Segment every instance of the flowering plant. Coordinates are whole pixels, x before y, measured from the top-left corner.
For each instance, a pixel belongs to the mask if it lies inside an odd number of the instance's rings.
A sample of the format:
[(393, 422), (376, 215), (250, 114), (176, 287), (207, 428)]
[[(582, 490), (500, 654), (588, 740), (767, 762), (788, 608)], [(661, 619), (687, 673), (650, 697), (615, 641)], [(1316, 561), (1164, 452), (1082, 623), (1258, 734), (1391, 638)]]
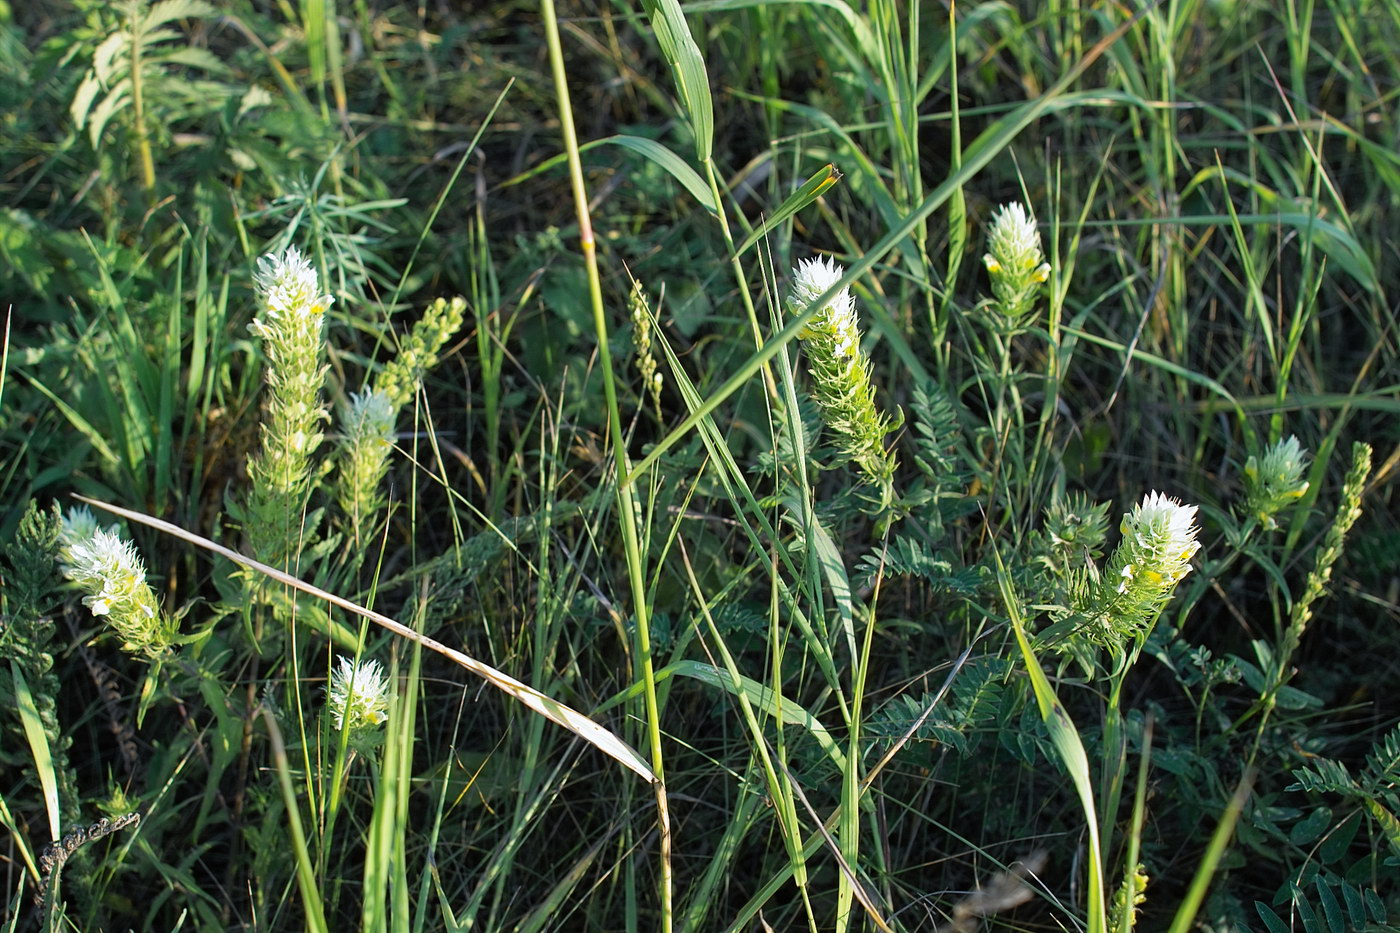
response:
[(129, 652), (157, 656), (166, 651), (177, 635), (177, 626), (173, 619), (161, 611), (151, 587), (147, 583), (144, 565), (134, 546), (120, 537), (115, 528), (101, 529), (87, 507), (80, 507), (65, 515), (60, 536), (63, 573), (86, 593), (82, 600), (95, 616), (103, 617), (122, 640), (123, 648)]
[(357, 661), (341, 655), (338, 665), (332, 670), (327, 688), (327, 712), (335, 728), (361, 733), (376, 728), (388, 718), (388, 685), (379, 662), (372, 660)]
[[(836, 437), (836, 446), (842, 457), (854, 463), (866, 479), (888, 491), (896, 465), (894, 455), (884, 446), (884, 438), (893, 427), (890, 417), (876, 410), (873, 386), (870, 381), (871, 363), (861, 350), (859, 325), (850, 289), (845, 287), (824, 304), (799, 335), (808, 360), (814, 395), (826, 425)], [(790, 303), (795, 314), (806, 312), (814, 301), (842, 277), (842, 266), (823, 258), (802, 261), (795, 271)]]

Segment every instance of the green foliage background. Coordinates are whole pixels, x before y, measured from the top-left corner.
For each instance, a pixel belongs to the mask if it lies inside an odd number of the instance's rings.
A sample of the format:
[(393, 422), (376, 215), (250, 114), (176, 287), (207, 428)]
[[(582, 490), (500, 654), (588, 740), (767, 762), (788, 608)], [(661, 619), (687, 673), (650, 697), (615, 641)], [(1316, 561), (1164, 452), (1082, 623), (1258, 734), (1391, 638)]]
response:
[[(1056, 929), (1089, 919), (1086, 822), (1013, 633), (1017, 618), (1092, 767), (1109, 899), (1140, 860), (1149, 878), (1140, 929), (1392, 929), (1400, 916), (1400, 564), (1396, 210), (1400, 195), (1400, 4), (1393, 0), (1169, 0), (1115, 4), (559, 0), (560, 35), (596, 246), (612, 371), (602, 365), (541, 6), (532, 2), (74, 0), (0, 6), (0, 297), (8, 310), (0, 415), (0, 540), (6, 541), (0, 659), (0, 806), (7, 929), (480, 929), (485, 930)], [(467, 318), (402, 412), (382, 511), (369, 534), (337, 512), (330, 442), (288, 571), (509, 673), (664, 759), (670, 850), (659, 842), (657, 797), (637, 775), (441, 658), (147, 526), (124, 524), (186, 642), (162, 665), (125, 654), (57, 573), (52, 505), (86, 494), (246, 551), (236, 514), (259, 438), (265, 355), (251, 333), (256, 259), (293, 244), (309, 255), (329, 294), (327, 399), (336, 411), (389, 365), (434, 298), (464, 295)], [(787, 294), (792, 266), (821, 252), (851, 268), (879, 405), (906, 418), (888, 440), (900, 464), (889, 509), (835, 455), (812, 403)], [(1152, 489), (1200, 506), (1202, 551), (1123, 682), (1122, 722), (1107, 711), (1106, 660), (1065, 621), (1075, 579), (1117, 541), (1118, 518)], [(1033, 322), (1013, 334), (988, 324), (984, 231), (996, 206), (1015, 199), (1032, 209), (1052, 271)], [(351, 743), (320, 715), (333, 658), (360, 647), (396, 677), (396, 707), (380, 737)], [(1243, 464), (1291, 434), (1310, 452), (1307, 493), (1267, 531), (1244, 508)], [(63, 831), (136, 811), (141, 821), (73, 848), (59, 893), (33, 908), (42, 850)], [(1345, 550), (1329, 539), (1358, 440), (1375, 449)], [(634, 280), (646, 296), (659, 397), (638, 373)], [(615, 390), (634, 506), (621, 506), (605, 392)], [(1207, 847), (1246, 775), (1251, 788), (1223, 851)], [(1066, 529), (1105, 524), (1108, 544), (1064, 546)], [(642, 656), (655, 664), (655, 714), (644, 703)]]

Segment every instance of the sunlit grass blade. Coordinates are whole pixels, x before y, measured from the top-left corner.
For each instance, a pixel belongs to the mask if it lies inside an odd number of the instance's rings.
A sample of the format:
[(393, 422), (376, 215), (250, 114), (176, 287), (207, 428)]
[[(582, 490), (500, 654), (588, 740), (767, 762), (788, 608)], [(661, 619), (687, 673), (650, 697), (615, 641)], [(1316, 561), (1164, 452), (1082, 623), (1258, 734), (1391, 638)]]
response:
[(9, 667), (15, 690), (17, 711), (29, 746), (36, 773), (40, 781), (51, 838), (58, 841), (63, 835), (60, 814), (60, 803), (58, 795), (58, 783), (49, 743), (29, 686), (18, 663), (11, 661)]
[(1238, 820), (1250, 795), (1255, 775), (1254, 771), (1249, 771), (1240, 780), (1217, 826), (1192, 878), (1187, 894), (1174, 917), (1168, 933), (1184, 933), (1193, 928), (1195, 918), (1222, 858), (1226, 851)]
[(678, 0), (643, 0), (643, 6), (650, 17), (660, 50), (673, 70), (677, 87), (685, 113), (691, 123), (697, 158), (703, 163), (710, 161), (713, 149), (714, 121), (713, 105), (707, 70)]
[(1077, 793), (1084, 816), (1089, 841), (1086, 873), (1088, 878), (1087, 905), (1087, 927), (1090, 933), (1103, 933), (1107, 930), (1104, 895), (1104, 856), (1101, 844), (1088, 758), (1078, 732), (1036, 658), (1025, 629), (1021, 602), (998, 552), (993, 550), (997, 566), (997, 579), (1004, 608), (1008, 615), (1029, 676), (1036, 701), (1054, 747)]
[(735, 249), (735, 255), (740, 256), (769, 233), (819, 198), (841, 180), (842, 174), (833, 164), (827, 164), (811, 176), (800, 189), (788, 197), (749, 234)]
[[(631, 151), (650, 161), (671, 175), (697, 203), (711, 213), (715, 213), (717, 209), (712, 193), (703, 178), (677, 154), (656, 141), (638, 136), (620, 134), (584, 143), (579, 146), (580, 153), (606, 146), (614, 146)], [(542, 173), (567, 163), (567, 155), (562, 153), (543, 161), (526, 172), (507, 181), (504, 186), (520, 184)]]
[(278, 582), (316, 597), (369, 620), (401, 637), (417, 643), (448, 658), (547, 718), (555, 722), (594, 745), (651, 784), (656, 777), (639, 754), (610, 731), (582, 714), (502, 672), (444, 644), (414, 631), (400, 622), (300, 580), (290, 575), (165, 521), (137, 512), (77, 495), (79, 500), (181, 539), (262, 574)]
[(296, 878), (305, 911), (304, 921), (306, 928), (314, 933), (328, 933), (329, 928), (325, 916), (318, 883), (314, 871), (300, 814), (301, 803), (293, 784), (286, 750), (279, 727), (271, 710), (263, 707), (261, 711), (272, 747), (273, 762), (282, 796), (296, 869)]

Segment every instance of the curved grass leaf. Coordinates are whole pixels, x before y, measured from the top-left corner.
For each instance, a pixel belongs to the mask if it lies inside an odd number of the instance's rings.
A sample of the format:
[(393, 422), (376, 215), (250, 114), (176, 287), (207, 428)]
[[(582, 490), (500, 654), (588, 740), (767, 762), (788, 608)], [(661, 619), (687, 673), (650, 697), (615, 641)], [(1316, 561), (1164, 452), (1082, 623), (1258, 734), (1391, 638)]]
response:
[(735, 255), (740, 256), (773, 229), (810, 204), (841, 180), (843, 174), (832, 164), (827, 164), (811, 176), (797, 192), (787, 198), (772, 215), (768, 217), (744, 239), (736, 249)]
[(704, 61), (694, 40), (678, 0), (643, 0), (643, 4), (651, 20), (661, 51), (673, 70), (682, 104), (689, 118), (695, 140), (697, 158), (702, 162), (709, 162), (713, 149), (713, 105)]
[(459, 651), (421, 634), (395, 620), (310, 584), (170, 523), (144, 514), (85, 497), (75, 496), (79, 500), (127, 519), (167, 533), (224, 557), (241, 566), (255, 570), (280, 583), (324, 600), (371, 621), (401, 637), (411, 640), (452, 660), (541, 715), (571, 731), (653, 784), (657, 783), (656, 776), (642, 756), (612, 732), (583, 714), (500, 671)]

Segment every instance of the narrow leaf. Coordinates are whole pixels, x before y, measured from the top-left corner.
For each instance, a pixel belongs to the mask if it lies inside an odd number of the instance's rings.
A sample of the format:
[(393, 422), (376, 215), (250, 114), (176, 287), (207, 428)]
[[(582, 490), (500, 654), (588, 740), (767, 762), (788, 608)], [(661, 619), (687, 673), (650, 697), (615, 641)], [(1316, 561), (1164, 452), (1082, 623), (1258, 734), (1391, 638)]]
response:
[(224, 557), (240, 565), (257, 571), (280, 583), (316, 597), (365, 618), (402, 637), (415, 642), (452, 660), (541, 715), (571, 731), (653, 784), (658, 780), (642, 756), (610, 731), (581, 713), (502, 672), (459, 651), (421, 634), (393, 619), (324, 590), (170, 523), (139, 512), (80, 496), (74, 496), (79, 500), (127, 519), (162, 531)]
[(643, 0), (643, 4), (651, 20), (661, 51), (673, 70), (682, 104), (689, 118), (695, 140), (697, 158), (703, 163), (710, 160), (713, 149), (713, 105), (705, 66), (678, 0)]
[(843, 174), (832, 164), (828, 164), (810, 177), (800, 189), (784, 201), (772, 215), (768, 217), (743, 240), (736, 250), (736, 256), (740, 256), (774, 228), (781, 224), (814, 201), (841, 180)]
[(59, 840), (62, 835), (56, 773), (46, 733), (31, 691), (17, 662), (12, 660), (10, 666), (15, 687), (16, 705), (35, 765), (35, 771), (39, 778), (50, 826), (51, 840)]

